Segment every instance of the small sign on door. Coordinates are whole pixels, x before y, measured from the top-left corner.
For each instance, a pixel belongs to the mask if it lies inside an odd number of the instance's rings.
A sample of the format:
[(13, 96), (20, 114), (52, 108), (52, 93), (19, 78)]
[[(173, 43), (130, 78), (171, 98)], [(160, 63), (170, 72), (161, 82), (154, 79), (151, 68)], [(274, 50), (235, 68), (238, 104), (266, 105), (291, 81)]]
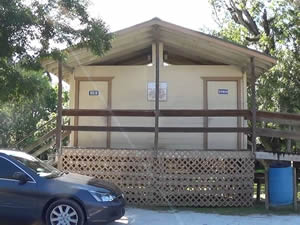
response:
[(89, 96), (99, 96), (99, 91), (97, 90), (89, 90)]
[(221, 95), (228, 95), (228, 89), (218, 89), (218, 94)]

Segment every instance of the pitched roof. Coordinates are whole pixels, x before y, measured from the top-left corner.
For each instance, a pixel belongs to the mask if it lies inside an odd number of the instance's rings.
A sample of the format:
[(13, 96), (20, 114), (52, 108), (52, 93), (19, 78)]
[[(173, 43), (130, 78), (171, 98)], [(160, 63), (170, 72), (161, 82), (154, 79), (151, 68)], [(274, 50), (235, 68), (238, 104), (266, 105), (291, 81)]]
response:
[[(154, 41), (161, 41), (164, 45), (164, 50), (180, 53), (196, 59), (203, 59), (208, 61), (217, 62), (221, 64), (235, 65), (245, 70), (247, 70), (249, 63), (251, 57), (255, 57), (256, 66), (255, 64), (257, 74), (269, 69), (277, 62), (275, 58), (260, 52), (234, 43), (227, 40), (222, 39), (197, 31), (185, 28), (162, 20), (158, 18), (154, 18), (150, 20), (113, 33), (115, 37), (112, 42), (112, 48), (103, 56), (96, 56), (86, 49), (69, 49), (70, 55), (66, 63), (67, 66), (74, 67), (84, 65), (96, 64), (124, 56), (133, 53), (139, 52), (150, 47)], [(52, 72), (57, 70), (57, 63), (52, 60), (45, 60), (42, 65), (49, 71)]]

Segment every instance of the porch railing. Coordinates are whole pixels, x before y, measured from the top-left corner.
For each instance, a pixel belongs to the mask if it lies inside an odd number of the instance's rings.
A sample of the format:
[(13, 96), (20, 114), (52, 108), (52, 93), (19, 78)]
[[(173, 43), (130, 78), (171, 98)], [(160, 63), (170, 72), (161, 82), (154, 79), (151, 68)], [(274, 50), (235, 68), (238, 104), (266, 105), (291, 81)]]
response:
[[(181, 110), (183, 109), (175, 110), (176, 109), (171, 110), (158, 110), (159, 117), (203, 117), (206, 119), (209, 117), (232, 117), (243, 118), (251, 121), (252, 115), (251, 110)], [(77, 116), (100, 117), (155, 117), (156, 110), (117, 110), (119, 109), (110, 110), (74, 109), (64, 109), (62, 113), (65, 116), (72, 116), (79, 117)], [(158, 127), (158, 132), (179, 133), (238, 133), (251, 134), (253, 130), (253, 127), (242, 127), (240, 122), (236, 127), (209, 127), (207, 122), (204, 121), (204, 127)], [(119, 132), (155, 132), (155, 127), (129, 126), (79, 126), (74, 125), (70, 126), (62, 126), (62, 130), (75, 131), (96, 131)], [(300, 126), (300, 114), (266, 112), (264, 111), (257, 111), (256, 116), (256, 120), (260, 122), (289, 125), (290, 126)], [(273, 137), (289, 139), (300, 140), (300, 132), (295, 130), (289, 130), (265, 128), (255, 126), (257, 136)]]
[[(251, 112), (247, 110), (159, 110), (159, 117), (249, 117)], [(120, 117), (155, 117), (155, 110), (101, 110), (79, 109), (65, 109), (62, 114), (65, 116), (92, 116), (111, 117), (115, 116)], [(229, 132), (250, 133), (251, 129), (247, 127), (210, 127), (207, 126), (203, 127), (158, 127), (159, 132), (181, 132), (185, 133), (210, 132), (222, 132), (220, 133)], [(63, 126), (62, 129), (64, 130), (81, 131), (99, 131), (122, 132), (154, 132), (156, 127), (144, 127), (140, 126), (136, 127), (128, 126)]]

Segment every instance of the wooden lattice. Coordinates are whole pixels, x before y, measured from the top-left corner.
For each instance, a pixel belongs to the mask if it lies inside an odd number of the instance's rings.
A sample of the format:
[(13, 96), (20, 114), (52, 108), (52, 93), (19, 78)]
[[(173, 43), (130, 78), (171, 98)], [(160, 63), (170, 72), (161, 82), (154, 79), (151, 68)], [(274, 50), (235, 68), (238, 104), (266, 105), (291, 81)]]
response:
[(64, 148), (61, 163), (63, 170), (91, 176), (111, 181), (118, 185), (123, 191), (129, 204), (134, 205), (161, 206), (189, 206), (212, 207), (229, 207), (252, 206), (253, 201), (254, 160), (250, 151), (199, 151), (165, 150), (159, 151), (156, 155), (153, 150), (93, 149), (82, 149)]

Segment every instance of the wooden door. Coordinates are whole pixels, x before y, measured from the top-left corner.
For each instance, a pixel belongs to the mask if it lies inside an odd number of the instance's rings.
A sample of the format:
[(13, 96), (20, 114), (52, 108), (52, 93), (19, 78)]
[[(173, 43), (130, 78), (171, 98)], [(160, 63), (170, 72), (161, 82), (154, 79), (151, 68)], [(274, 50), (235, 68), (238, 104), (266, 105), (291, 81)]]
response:
[[(207, 81), (207, 108), (211, 110), (216, 109), (231, 109), (235, 110), (238, 109), (238, 81)], [(208, 133), (207, 138), (208, 136), (207, 145), (208, 149), (238, 149), (238, 133)], [(237, 117), (208, 117), (208, 127), (237, 127)]]
[[(80, 81), (79, 90), (79, 109), (108, 109), (108, 81)], [(78, 134), (78, 147), (107, 147), (107, 142), (108, 134), (107, 132), (89, 131), (79, 131)], [(108, 122), (108, 117), (98, 117), (92, 116), (90, 117), (79, 117), (78, 122), (79, 126), (107, 126)]]

